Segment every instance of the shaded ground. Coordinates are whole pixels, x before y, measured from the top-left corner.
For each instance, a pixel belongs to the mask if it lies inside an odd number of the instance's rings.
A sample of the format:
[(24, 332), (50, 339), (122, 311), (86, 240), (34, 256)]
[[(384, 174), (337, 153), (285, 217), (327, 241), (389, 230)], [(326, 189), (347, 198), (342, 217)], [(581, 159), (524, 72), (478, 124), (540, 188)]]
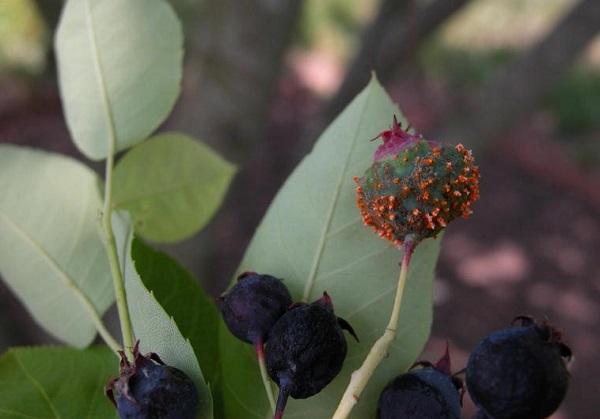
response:
[[(595, 419), (600, 417), (600, 401), (592, 395), (592, 389), (598, 382), (600, 367), (593, 356), (600, 351), (600, 265), (596, 259), (600, 254), (600, 184), (597, 175), (582, 171), (571, 165), (549, 134), (545, 124), (534, 122), (478, 156), (482, 174), (481, 199), (471, 220), (453, 223), (446, 236), (438, 271), (435, 294), (435, 316), (432, 339), (423, 357), (435, 360), (442, 351), (445, 339), (449, 339), (454, 349), (454, 365), (457, 370), (464, 366), (468, 352), (482, 336), (509, 323), (515, 315), (526, 314), (548, 318), (562, 329), (576, 357), (572, 365), (572, 384), (567, 399), (555, 419)], [(316, 100), (292, 78), (283, 84), (273, 112), (273, 121), (269, 137), (248, 159), (227, 199), (225, 211), (221, 212), (206, 233), (217, 243), (210, 253), (204, 249), (204, 267), (191, 266), (202, 273), (213, 293), (217, 293), (230, 277), (254, 228), (277, 189), (298, 159), (299, 140), (304, 122), (316, 108)], [(68, 139), (57, 97), (51, 88), (34, 98), (24, 99), (22, 93), (6, 94), (0, 102), (0, 141), (43, 148), (79, 156)], [(37, 328), (5, 289), (0, 286), (0, 324), (3, 334), (0, 351), (10, 345), (48, 342), (48, 337)], [(425, 126), (439, 108), (419, 100), (408, 89), (400, 89), (399, 99), (408, 116), (416, 127)], [(186, 245), (188, 263), (199, 253)], [(465, 417), (469, 418), (473, 407), (467, 402)]]

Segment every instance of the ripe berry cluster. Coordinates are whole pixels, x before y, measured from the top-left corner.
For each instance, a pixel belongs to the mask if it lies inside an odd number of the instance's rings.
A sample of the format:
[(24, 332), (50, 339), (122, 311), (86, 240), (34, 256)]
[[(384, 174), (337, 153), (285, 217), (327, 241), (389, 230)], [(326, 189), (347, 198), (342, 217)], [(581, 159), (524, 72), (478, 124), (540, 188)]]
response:
[(303, 399), (317, 394), (335, 378), (341, 370), (347, 351), (347, 345), (342, 330), (347, 330), (358, 340), (352, 327), (344, 320), (335, 316), (331, 297), (326, 293), (319, 299), (310, 304), (302, 303), (293, 303), (289, 292), (281, 280), (269, 275), (261, 275), (253, 272), (240, 275), (237, 284), (220, 298), (220, 308), (225, 322), (231, 332), (240, 339), (256, 346), (259, 359), (264, 352), (268, 374), (279, 387), (279, 394), (274, 418), (281, 418), (288, 398)]
[[(562, 336), (555, 328), (546, 323), (536, 323), (531, 317), (518, 317), (511, 327), (491, 333), (480, 342), (470, 355), (466, 370), (466, 383), (469, 394), (479, 410), (475, 419), (544, 419), (556, 411), (566, 394), (569, 378), (565, 362), (571, 358), (571, 351), (562, 341)], [(423, 368), (412, 370), (394, 379), (383, 391), (379, 399), (377, 419), (406, 419), (410, 418), (433, 419), (459, 419), (462, 400), (462, 382), (455, 375), (451, 375), (449, 355), (447, 351), (445, 356), (435, 365), (428, 363), (419, 363)]]

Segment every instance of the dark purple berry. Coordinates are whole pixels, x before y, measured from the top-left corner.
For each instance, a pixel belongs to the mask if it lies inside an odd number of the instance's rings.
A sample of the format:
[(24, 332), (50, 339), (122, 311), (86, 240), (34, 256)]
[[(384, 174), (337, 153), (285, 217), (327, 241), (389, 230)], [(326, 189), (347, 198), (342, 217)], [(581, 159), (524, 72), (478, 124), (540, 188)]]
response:
[(358, 340), (351, 326), (345, 321), (335, 316), (331, 299), (325, 292), (322, 298), (310, 304), (298, 304), (280, 318), (271, 331), (266, 346), (266, 362), (269, 375), (279, 387), (279, 394), (275, 418), (281, 418), (288, 398), (303, 399), (317, 394), (337, 376), (341, 369), (347, 352), (347, 345), (342, 329), (346, 329)]
[(144, 355), (139, 353), (139, 341), (134, 348), (134, 362), (130, 363), (123, 352), (121, 352), (120, 377), (111, 380), (107, 385), (105, 391), (108, 397), (117, 408), (121, 419), (195, 419), (198, 408), (198, 395), (194, 384), (188, 376), (179, 369), (165, 365), (155, 352)]
[(450, 359), (447, 348), (445, 355), (434, 365), (428, 362), (420, 362), (414, 365), (421, 365), (422, 368), (412, 370), (397, 377), (387, 385), (381, 394), (378, 402), (377, 419), (459, 419), (462, 400), (462, 381), (450, 374)]
[(269, 275), (263, 275), (252, 272), (246, 272), (238, 277), (238, 282), (227, 292), (220, 297), (219, 304), (223, 318), (231, 333), (241, 340), (256, 346), (266, 341), (269, 332), (277, 321), (287, 310), (292, 303), (292, 299), (288, 290), (281, 280)]
[[(540, 419), (548, 417), (556, 410), (566, 395), (569, 379), (565, 360), (570, 359), (571, 351), (562, 341), (562, 335), (555, 329), (546, 323), (536, 323), (531, 317), (519, 317), (513, 322), (513, 327), (494, 332), (487, 336), (479, 343), (470, 356), (466, 371), (466, 379), (468, 390), (475, 404), (489, 416), (495, 419)], [(522, 323), (518, 326), (514, 325), (517, 321)]]
[(473, 418), (474, 419), (493, 419), (493, 418), (485, 413), (486, 412), (482, 410), (478, 410)]

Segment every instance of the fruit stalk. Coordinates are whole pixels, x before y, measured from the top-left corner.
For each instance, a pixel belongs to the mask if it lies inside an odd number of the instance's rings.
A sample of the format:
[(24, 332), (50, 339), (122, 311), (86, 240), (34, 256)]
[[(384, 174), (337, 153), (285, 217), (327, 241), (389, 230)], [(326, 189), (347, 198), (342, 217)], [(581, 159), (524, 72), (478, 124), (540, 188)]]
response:
[(343, 419), (347, 418), (358, 401), (362, 392), (376, 369), (381, 362), (388, 354), (389, 348), (395, 338), (403, 295), (408, 274), (409, 266), (414, 247), (413, 240), (408, 237), (404, 241), (403, 248), (404, 252), (401, 265), (397, 288), (390, 319), (383, 335), (375, 342), (360, 368), (352, 373), (350, 382), (332, 418), (333, 419)]
[(131, 362), (134, 358), (133, 353), (134, 344), (135, 340), (132, 329), (126, 296), (123, 275), (120, 268), (115, 238), (112, 226), (112, 176), (114, 163), (115, 143), (115, 137), (113, 132), (109, 139), (109, 148), (106, 163), (105, 180), (104, 203), (101, 222), (104, 235), (104, 243), (110, 266), (119, 317), (125, 355)]
[(260, 340), (255, 346), (256, 353), (262, 380), (272, 412), (275, 413), (275, 409), (276, 409), (274, 396), (273, 391), (269, 377), (267, 371), (265, 362), (264, 347), (262, 340)]
[(273, 419), (282, 419), (289, 395), (288, 392), (285, 387), (284, 387), (280, 389), (280, 390), (277, 401), (276, 409), (274, 414)]

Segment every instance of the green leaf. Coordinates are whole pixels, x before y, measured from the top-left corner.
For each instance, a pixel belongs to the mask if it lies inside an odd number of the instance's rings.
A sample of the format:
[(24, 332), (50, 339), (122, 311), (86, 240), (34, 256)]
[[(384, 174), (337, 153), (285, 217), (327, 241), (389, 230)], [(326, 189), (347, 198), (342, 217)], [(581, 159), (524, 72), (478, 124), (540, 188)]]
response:
[(114, 300), (110, 271), (105, 251), (97, 230), (98, 213), (101, 203), (97, 176), (90, 169), (71, 159), (50, 153), (8, 145), (0, 145), (0, 189), (3, 195), (0, 201), (0, 273), (9, 286), (24, 304), (38, 323), (57, 338), (77, 347), (84, 347), (90, 344), (96, 334), (91, 312), (95, 310), (101, 315), (107, 310)]
[[(156, 352), (165, 363), (180, 369), (186, 373), (194, 382), (200, 396), (198, 419), (213, 419), (213, 408), (211, 392), (205, 380), (192, 346), (189, 339), (183, 336), (175, 320), (164, 309), (156, 298), (154, 293), (146, 287), (137, 269), (138, 261), (133, 259), (132, 255), (133, 229), (130, 217), (125, 211), (114, 212), (113, 219), (113, 226), (118, 249), (122, 272), (124, 272), (127, 300), (135, 337), (140, 341), (141, 353)], [(140, 268), (140, 272), (147, 272), (147, 269)], [(145, 263), (143, 257), (138, 263)]]
[(132, 244), (131, 255), (138, 273), (146, 289), (152, 293), (167, 314), (172, 316), (182, 335), (190, 341), (207, 381), (211, 383), (215, 381), (218, 370), (218, 347), (217, 337), (218, 325), (220, 317), (213, 301), (199, 286), (197, 280), (174, 260), (167, 255), (151, 248), (138, 239), (134, 239)]
[(93, 347), (83, 350), (79, 350), (61, 347), (12, 348), (0, 358), (0, 417), (4, 419), (35, 418), (116, 418), (116, 410), (104, 394), (104, 387), (108, 380), (118, 374), (118, 361), (114, 354), (107, 347)]
[[(361, 340), (359, 344), (348, 338), (348, 354), (342, 372), (326, 389), (309, 400), (290, 400), (285, 418), (324, 418), (332, 415), (349, 381), (351, 372), (359, 367), (375, 340), (382, 334), (389, 319), (399, 271), (400, 252), (362, 225), (355, 203), (355, 185), (351, 177), (362, 174), (371, 163), (377, 143), (368, 141), (390, 125), (393, 114), (399, 115), (399, 111), (375, 79), (368, 85), (322, 135), (312, 151), (298, 166), (280, 190), (259, 227), (239, 268), (240, 272), (248, 270), (269, 273), (284, 279), (294, 297), (313, 301), (326, 290), (332, 297), (337, 314), (350, 322)], [(379, 393), (390, 379), (408, 368), (414, 361), (428, 338), (432, 316), (432, 283), (440, 240), (426, 240), (419, 245), (413, 258), (401, 310), (398, 334), (389, 356), (377, 370), (353, 412), (352, 418), (373, 418)], [(251, 347), (235, 340), (223, 325), (220, 335), (226, 417), (264, 418), (269, 413), (266, 398), (261, 392), (258, 370)]]
[(182, 240), (194, 234), (208, 222), (221, 203), (235, 171), (234, 167), (205, 145), (187, 136), (177, 133), (164, 133), (156, 136), (132, 149), (119, 162), (114, 171), (114, 207), (129, 210), (134, 220), (136, 234), (156, 242), (173, 242)]
[(171, 110), (179, 94), (182, 74), (183, 40), (181, 25), (170, 5), (162, 0), (68, 0), (65, 5), (57, 31), (55, 43), (62, 100), (68, 126), (74, 141), (83, 154), (94, 160), (106, 158), (109, 152), (108, 142), (111, 137), (115, 137), (116, 151), (127, 148), (143, 140), (163, 122)]

